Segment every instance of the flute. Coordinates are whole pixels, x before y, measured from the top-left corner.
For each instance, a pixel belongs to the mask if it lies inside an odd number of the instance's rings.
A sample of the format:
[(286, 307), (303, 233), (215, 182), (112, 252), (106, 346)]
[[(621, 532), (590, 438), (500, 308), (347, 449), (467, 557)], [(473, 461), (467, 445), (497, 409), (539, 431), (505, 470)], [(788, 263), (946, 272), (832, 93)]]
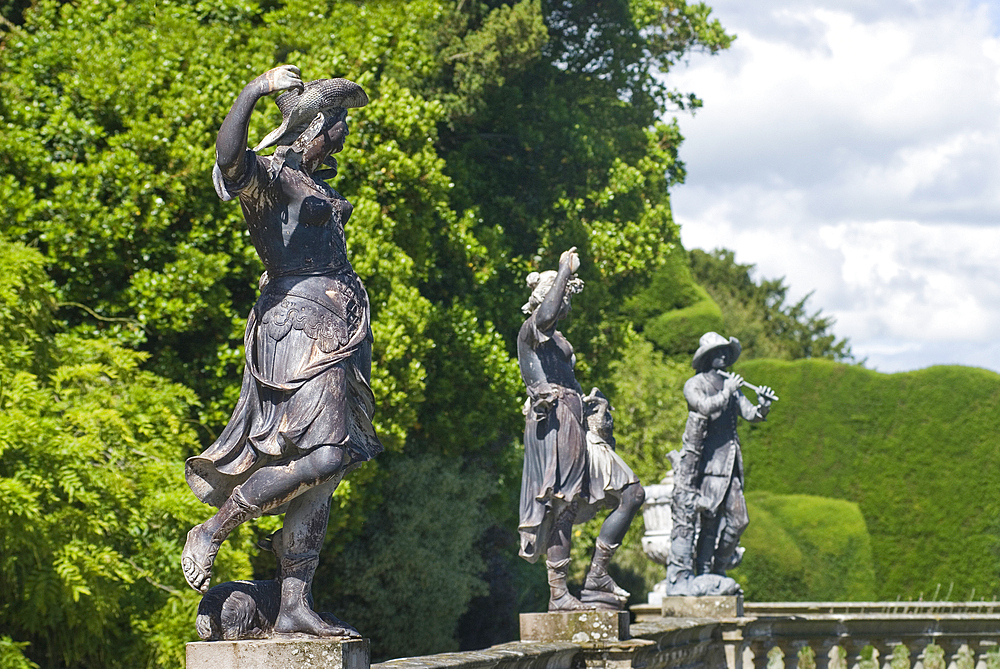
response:
[[(779, 397), (772, 393), (762, 393), (759, 387), (749, 383), (744, 379), (742, 386), (750, 389), (759, 395), (767, 398), (773, 401), (778, 401)], [(732, 378), (737, 375), (730, 372), (719, 370), (720, 373), (727, 378)]]

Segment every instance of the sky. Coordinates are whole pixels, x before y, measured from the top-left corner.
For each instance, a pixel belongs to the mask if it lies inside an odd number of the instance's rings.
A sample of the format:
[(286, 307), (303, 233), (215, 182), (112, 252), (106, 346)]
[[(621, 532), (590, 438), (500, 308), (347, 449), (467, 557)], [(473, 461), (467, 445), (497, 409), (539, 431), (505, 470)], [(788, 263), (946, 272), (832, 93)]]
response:
[(715, 56), (696, 54), (668, 74), (671, 86), (700, 95), (705, 104), (696, 114), (679, 116), (685, 140), (680, 152), (688, 171), (686, 183), (673, 189), (672, 204), (685, 248), (730, 248), (740, 263), (755, 263), (759, 277), (785, 277), (793, 300), (812, 292), (808, 306), (836, 318), (835, 334), (849, 338), (856, 357), (882, 372), (906, 371), (945, 363), (1000, 368), (1000, 2), (889, 0), (708, 0), (714, 15), (737, 38), (730, 49)]

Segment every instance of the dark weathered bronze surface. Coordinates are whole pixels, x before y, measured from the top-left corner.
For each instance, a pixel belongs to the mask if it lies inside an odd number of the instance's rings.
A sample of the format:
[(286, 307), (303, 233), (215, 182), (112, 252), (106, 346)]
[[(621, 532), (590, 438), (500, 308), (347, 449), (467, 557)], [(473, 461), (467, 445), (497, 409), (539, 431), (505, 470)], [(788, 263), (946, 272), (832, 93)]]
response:
[[(571, 295), (580, 292), (584, 284), (574, 276), (580, 262), (574, 247), (561, 255), (559, 270), (528, 275), (527, 283), (533, 294), (522, 309), (529, 316), (520, 329), (517, 342), (520, 371), (528, 393), (524, 439), (525, 452), (520, 503), (520, 555), (532, 563), (545, 554), (550, 588), (549, 611), (569, 611), (599, 608), (622, 609), (630, 594), (615, 584), (608, 572), (608, 567), (645, 495), (634, 473), (615, 452), (610, 403), (596, 387), (586, 397), (574, 375), (575, 358), (572, 346), (555, 325), (569, 314)], [(601, 506), (612, 509), (601, 530), (580, 600), (573, 596), (566, 585), (573, 525), (590, 519)]]
[(738, 544), (748, 522), (743, 486), (744, 475), (741, 451), (736, 428), (738, 416), (755, 423), (766, 418), (772, 401), (778, 398), (767, 386), (756, 388), (759, 402), (755, 406), (739, 390), (746, 384), (741, 376), (723, 371), (739, 357), (741, 348), (738, 340), (710, 332), (702, 336), (691, 365), (699, 372), (685, 383), (684, 392), (689, 411), (680, 454), (672, 451), (671, 458), (674, 467), (670, 556), (667, 565), (666, 594), (677, 596), (707, 596), (734, 595), (741, 592), (739, 585), (724, 574), (741, 562), (743, 549)]
[[(322, 165), (337, 165), (330, 155), (341, 151), (348, 132), (345, 107), (363, 105), (368, 98), (357, 84), (342, 79), (303, 83), (296, 67), (283, 65), (257, 77), (243, 89), (220, 129), (216, 144), (217, 163), (213, 176), (219, 196), (226, 200), (238, 197), (254, 245), (266, 269), (260, 281), (261, 295), (248, 318), (245, 336), (246, 364), (239, 401), (225, 430), (205, 452), (188, 460), (185, 477), (200, 500), (219, 508), (216, 514), (190, 531), (181, 558), (187, 583), (206, 594), (199, 609), (197, 628), (202, 639), (241, 639), (300, 634), (321, 637), (359, 637), (357, 631), (331, 614), (319, 614), (312, 610), (311, 586), (329, 519), (331, 495), (344, 475), (383, 450), (372, 426), (373, 396), (369, 385), (372, 341), (367, 293), (347, 256), (344, 228), (352, 213), (352, 205), (323, 181), (316, 170)], [(225, 583), (209, 590), (213, 561), (224, 539), (241, 523), (264, 514), (286, 513), (283, 528), (265, 542), (277, 557), (278, 570), (274, 580)], [(254, 105), (264, 95), (287, 90), (280, 100), (284, 120), (273, 155), (261, 156), (247, 149), (247, 132)], [(323, 177), (335, 174), (335, 169), (322, 171)]]

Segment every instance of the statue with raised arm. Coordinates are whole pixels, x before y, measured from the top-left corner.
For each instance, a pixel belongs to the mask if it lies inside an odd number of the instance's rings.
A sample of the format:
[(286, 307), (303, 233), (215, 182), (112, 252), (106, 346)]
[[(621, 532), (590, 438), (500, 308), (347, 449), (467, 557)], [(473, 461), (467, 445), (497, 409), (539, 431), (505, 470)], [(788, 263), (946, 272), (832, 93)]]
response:
[[(575, 358), (572, 345), (555, 326), (569, 314), (571, 296), (581, 291), (584, 283), (574, 275), (581, 263), (574, 247), (562, 254), (558, 271), (533, 272), (526, 279), (532, 295), (522, 309), (528, 317), (519, 331), (517, 342), (519, 367), (529, 396), (525, 408), (524, 459), (520, 505), (520, 556), (533, 563), (544, 553), (550, 588), (549, 611), (568, 611), (600, 608), (623, 609), (630, 593), (617, 586), (608, 573), (608, 567), (644, 497), (643, 489), (634, 473), (615, 451), (611, 406), (597, 388), (585, 396), (574, 374)], [(566, 583), (573, 525), (591, 519), (602, 506), (613, 509), (602, 526), (580, 600), (570, 593)]]
[[(348, 133), (347, 110), (369, 102), (360, 86), (345, 79), (324, 79), (303, 83), (298, 68), (286, 64), (258, 76), (243, 89), (217, 133), (214, 185), (222, 200), (239, 199), (252, 242), (266, 269), (260, 280), (260, 296), (249, 315), (245, 332), (245, 368), (239, 400), (225, 430), (205, 452), (186, 461), (186, 480), (197, 498), (219, 510), (188, 533), (181, 560), (184, 576), (194, 590), (208, 592), (215, 555), (226, 538), (239, 524), (265, 514), (285, 514), (284, 527), (264, 544), (278, 557), (278, 574), (273, 585), (222, 593), (204, 600), (200, 620), (215, 620), (214, 601), (232, 603), (219, 625), (198, 624), (203, 638), (304, 634), (319, 637), (358, 637), (357, 630), (329, 614), (317, 614), (312, 607), (311, 586), (329, 519), (331, 496), (344, 475), (383, 450), (372, 426), (374, 399), (369, 385), (372, 341), (367, 293), (348, 259), (344, 230), (353, 206), (324, 181), (338, 171), (333, 154), (341, 151)], [(275, 92), (283, 123), (250, 151), (247, 146), (248, 126), (256, 101)], [(226, 621), (242, 618), (262, 620), (228, 628)], [(246, 601), (255, 597), (271, 597), (277, 601)], [(276, 145), (270, 156), (258, 152)]]
[[(730, 595), (740, 593), (739, 585), (725, 573), (740, 564), (743, 552), (738, 540), (749, 523), (743, 491), (744, 472), (739, 440), (736, 428), (739, 416), (754, 423), (765, 420), (772, 402), (778, 399), (770, 388), (750, 386), (741, 376), (724, 371), (740, 356), (741, 348), (738, 339), (709, 332), (702, 336), (691, 366), (698, 372), (684, 384), (684, 393), (689, 412), (680, 454), (671, 453), (674, 472), (671, 543), (667, 571), (667, 595)], [(742, 386), (756, 390), (758, 404), (754, 405), (741, 391)]]

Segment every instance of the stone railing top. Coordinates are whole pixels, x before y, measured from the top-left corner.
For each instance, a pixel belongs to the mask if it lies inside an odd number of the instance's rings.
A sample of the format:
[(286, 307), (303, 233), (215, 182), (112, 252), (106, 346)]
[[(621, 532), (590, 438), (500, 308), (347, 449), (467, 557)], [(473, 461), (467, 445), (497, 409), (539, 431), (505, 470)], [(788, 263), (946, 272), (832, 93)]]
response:
[(537, 662), (542, 661), (541, 666), (557, 669), (570, 666), (572, 659), (580, 649), (580, 645), (567, 642), (511, 642), (480, 650), (445, 653), (426, 656), (393, 659), (382, 663), (371, 664), (372, 669), (427, 669), (459, 667), (470, 669), (497, 667), (514, 668), (522, 666), (538, 666)]
[(993, 601), (967, 602), (925, 601), (897, 601), (895, 602), (744, 602), (744, 615), (757, 617), (774, 616), (837, 614), (867, 615), (950, 615), (1000, 615), (1000, 602)]

